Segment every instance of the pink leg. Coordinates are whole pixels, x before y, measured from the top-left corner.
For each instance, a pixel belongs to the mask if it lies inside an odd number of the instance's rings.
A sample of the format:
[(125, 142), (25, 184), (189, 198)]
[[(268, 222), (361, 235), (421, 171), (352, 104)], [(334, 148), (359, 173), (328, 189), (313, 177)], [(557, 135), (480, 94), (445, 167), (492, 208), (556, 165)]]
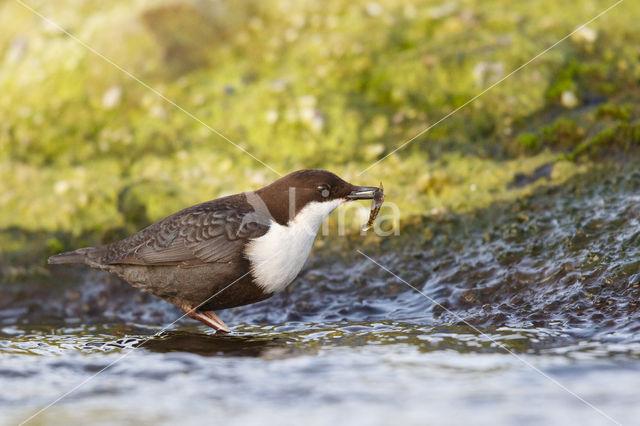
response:
[(228, 333), (231, 331), (229, 327), (212, 311), (202, 311), (196, 310), (188, 304), (184, 304), (180, 306), (183, 311), (191, 318), (199, 321), (209, 326), (214, 329), (218, 332)]

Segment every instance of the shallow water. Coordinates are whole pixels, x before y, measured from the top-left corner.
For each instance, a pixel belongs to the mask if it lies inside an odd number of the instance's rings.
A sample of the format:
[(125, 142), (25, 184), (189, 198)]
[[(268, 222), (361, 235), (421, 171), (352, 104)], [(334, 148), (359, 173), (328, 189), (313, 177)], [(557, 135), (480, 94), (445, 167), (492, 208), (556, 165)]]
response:
[[(432, 217), (404, 231), (402, 238), (384, 240), (379, 246), (356, 244), (338, 256), (328, 249), (316, 254), (299, 279), (287, 291), (261, 303), (220, 313), (235, 332), (221, 337), (187, 319), (176, 322), (157, 336), (153, 335), (181, 315), (175, 309), (101, 273), (57, 267), (46, 281), (6, 284), (0, 302), (0, 422), (18, 424), (77, 385), (81, 387), (31, 420), (30, 424), (79, 424), (219, 422), (230, 424), (426, 424), (584, 424), (637, 424), (640, 414), (640, 218), (640, 173), (631, 171), (610, 179), (577, 180), (559, 188), (543, 189), (522, 200), (461, 216)], [(354, 250), (359, 248), (399, 276), (393, 276)]]
[[(139, 423), (172, 423), (222, 419), (229, 423), (328, 424), (370, 424), (395, 423), (422, 424), (426, 421), (458, 425), (472, 420), (479, 424), (566, 423), (607, 424), (606, 418), (551, 381), (546, 374), (623, 424), (633, 424), (640, 414), (636, 390), (640, 379), (638, 364), (640, 343), (619, 344), (588, 340), (556, 347), (553, 342), (574, 340), (570, 336), (556, 331), (501, 328), (483, 336), (465, 327), (426, 327), (409, 323), (387, 322), (359, 323), (342, 322), (333, 326), (301, 323), (284, 326), (238, 326), (233, 336), (208, 336), (196, 327), (172, 331), (138, 346), (152, 329), (114, 326), (39, 328), (7, 327), (2, 331), (3, 419), (8, 423), (16, 423), (115, 361), (114, 365), (33, 420), (33, 424)], [(497, 344), (503, 344), (519, 357), (504, 352)]]

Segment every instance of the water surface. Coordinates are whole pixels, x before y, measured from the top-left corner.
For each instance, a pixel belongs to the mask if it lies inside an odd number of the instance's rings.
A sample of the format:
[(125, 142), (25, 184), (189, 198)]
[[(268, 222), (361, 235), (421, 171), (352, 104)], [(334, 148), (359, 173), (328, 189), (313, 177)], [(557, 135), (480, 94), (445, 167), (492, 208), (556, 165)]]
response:
[[(543, 189), (516, 202), (466, 214), (429, 217), (403, 231), (402, 237), (367, 246), (350, 239), (354, 246), (337, 254), (333, 249), (318, 250), (297, 282), (283, 293), (261, 303), (220, 313), (235, 332), (224, 337), (184, 319), (157, 333), (181, 315), (177, 310), (104, 274), (80, 268), (55, 269), (45, 282), (5, 283), (0, 305), (0, 420), (5, 424), (18, 424), (75, 386), (91, 378), (74, 392), (33, 418), (29, 424), (172, 424), (190, 422), (237, 424), (497, 424), (636, 424), (640, 414), (640, 309), (640, 173), (634, 172), (612, 178)], [(402, 278), (393, 276), (356, 252), (360, 249)]]

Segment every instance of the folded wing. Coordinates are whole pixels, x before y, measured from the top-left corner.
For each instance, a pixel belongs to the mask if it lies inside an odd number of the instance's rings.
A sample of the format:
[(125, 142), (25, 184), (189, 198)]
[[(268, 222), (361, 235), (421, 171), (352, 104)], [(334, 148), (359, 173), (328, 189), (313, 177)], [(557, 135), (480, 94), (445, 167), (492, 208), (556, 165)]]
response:
[(266, 214), (257, 214), (242, 194), (235, 196), (203, 203), (178, 212), (124, 240), (107, 246), (106, 264), (166, 265), (196, 265), (206, 263), (227, 263), (241, 260), (244, 246), (247, 240), (261, 236), (267, 232), (269, 220)]

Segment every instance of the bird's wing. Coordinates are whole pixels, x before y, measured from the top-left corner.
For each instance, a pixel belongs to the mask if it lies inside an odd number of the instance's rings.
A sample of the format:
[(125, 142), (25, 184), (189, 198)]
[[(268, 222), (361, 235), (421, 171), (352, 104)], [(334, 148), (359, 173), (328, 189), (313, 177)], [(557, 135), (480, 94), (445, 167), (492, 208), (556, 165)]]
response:
[(178, 212), (126, 239), (108, 246), (107, 264), (166, 265), (193, 265), (218, 262), (226, 263), (236, 261), (242, 256), (244, 245), (248, 239), (256, 238), (265, 234), (268, 229), (268, 219), (262, 214), (258, 214), (246, 201), (242, 194), (233, 198), (222, 199), (200, 204)]

